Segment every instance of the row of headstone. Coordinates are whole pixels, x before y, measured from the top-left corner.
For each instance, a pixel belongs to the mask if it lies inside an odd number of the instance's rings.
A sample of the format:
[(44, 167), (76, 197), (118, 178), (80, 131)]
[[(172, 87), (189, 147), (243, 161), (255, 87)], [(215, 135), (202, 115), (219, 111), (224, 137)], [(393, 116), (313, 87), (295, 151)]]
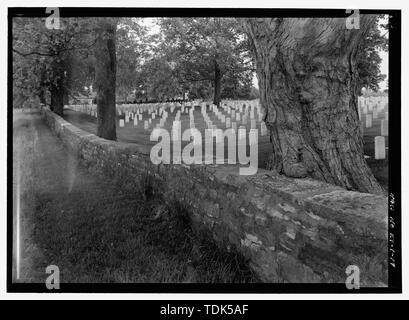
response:
[(372, 114), (373, 119), (377, 119), (378, 118), (380, 113), (384, 112), (384, 119), (388, 121), (388, 113), (387, 115), (388, 107), (388, 98), (385, 94), (384, 96), (364, 97), (362, 97), (362, 96), (358, 98), (358, 106), (359, 118), (362, 119), (362, 115)]
[[(172, 103), (160, 104), (127, 104), (117, 105), (117, 114), (124, 117), (119, 120), (119, 127), (123, 127), (133, 119), (133, 126), (138, 126), (139, 121), (144, 123), (144, 129), (148, 129), (153, 120), (155, 120), (157, 115), (161, 117), (156, 126), (161, 128), (165, 125), (168, 114), (167, 109), (172, 112), (177, 108), (181, 108), (176, 112), (175, 120), (180, 121), (181, 113), (189, 113), (190, 122), (190, 128), (195, 128), (194, 109), (195, 103), (186, 103), (186, 104)], [(226, 128), (232, 128), (236, 131), (239, 124), (247, 125), (248, 120), (250, 117), (250, 129), (257, 129), (256, 113), (260, 124), (260, 132), (262, 136), (267, 134), (266, 124), (262, 121), (262, 114), (258, 101), (228, 101), (223, 104), (221, 109), (227, 113), (225, 115), (216, 105), (204, 103), (199, 104), (202, 110), (202, 114), (208, 128), (218, 128), (212, 122), (207, 114), (207, 107), (216, 114), (216, 117), (224, 124)], [(80, 112), (84, 112), (96, 117), (97, 116), (96, 105), (91, 104), (85, 105), (72, 105), (71, 108)], [(142, 115), (147, 112), (148, 114), (148, 119), (144, 121), (142, 120), (147, 117)]]

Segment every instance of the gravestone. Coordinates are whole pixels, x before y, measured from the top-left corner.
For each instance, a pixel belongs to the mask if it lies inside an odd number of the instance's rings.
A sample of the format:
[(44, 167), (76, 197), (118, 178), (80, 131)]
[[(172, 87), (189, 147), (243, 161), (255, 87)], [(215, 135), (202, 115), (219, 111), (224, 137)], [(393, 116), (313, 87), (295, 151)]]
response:
[(124, 120), (122, 119), (119, 120), (119, 125), (120, 127), (124, 127)]
[(385, 145), (385, 137), (381, 136), (377, 136), (374, 140), (375, 146), (375, 159), (378, 160), (384, 159), (386, 158)]
[(250, 132), (254, 132), (253, 134), (249, 135), (249, 142), (250, 146), (257, 144), (258, 140), (257, 142), (258, 135), (257, 134), (257, 130), (255, 129), (251, 129)]
[(388, 136), (388, 120), (382, 120), (381, 123), (381, 135), (384, 136)]
[(367, 114), (366, 117), (365, 127), (368, 128), (372, 127), (372, 116), (371, 114)]

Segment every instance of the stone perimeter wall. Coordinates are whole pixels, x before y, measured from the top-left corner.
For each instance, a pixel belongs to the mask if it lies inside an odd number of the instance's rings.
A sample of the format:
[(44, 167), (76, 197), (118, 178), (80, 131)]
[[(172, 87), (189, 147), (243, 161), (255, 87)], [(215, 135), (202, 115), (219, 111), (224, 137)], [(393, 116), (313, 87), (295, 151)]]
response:
[(46, 122), (54, 132), (78, 157), (84, 166), (112, 178), (124, 179), (124, 188), (132, 187), (132, 183), (127, 185), (126, 181), (133, 181), (135, 186), (147, 177), (155, 177), (164, 201), (178, 201), (189, 213), (194, 227), (208, 231), (218, 243), (228, 248), (232, 245), (247, 258), (252, 269), (262, 281), (275, 283), (279, 282), (302, 283), (345, 283), (346, 275), (345, 271), (348, 265), (357, 265), (360, 269), (361, 286), (387, 286), (387, 221), (388, 213), (386, 197), (349, 191), (315, 180), (290, 178), (259, 169), (255, 176), (239, 176), (237, 166), (225, 165), (153, 165), (149, 158), (150, 149), (144, 146), (108, 141), (76, 127), (45, 108), (41, 111)]

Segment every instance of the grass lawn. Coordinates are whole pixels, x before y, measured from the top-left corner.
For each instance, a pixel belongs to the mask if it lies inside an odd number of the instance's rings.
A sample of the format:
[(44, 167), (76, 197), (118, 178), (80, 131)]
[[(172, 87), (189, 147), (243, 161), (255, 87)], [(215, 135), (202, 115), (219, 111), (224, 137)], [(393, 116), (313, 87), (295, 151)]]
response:
[(60, 266), (61, 282), (99, 283), (104, 282), (162, 282), (167, 283), (182, 282), (247, 282), (255, 280), (246, 265), (237, 254), (227, 252), (219, 248), (212, 242), (194, 233), (186, 216), (178, 211), (161, 205), (160, 199), (149, 199), (145, 201), (134, 200), (134, 195), (123, 195), (112, 198), (106, 193), (113, 191), (108, 188), (105, 193), (88, 198), (78, 194), (73, 196), (74, 204), (61, 206), (43, 195), (37, 198), (35, 226), (33, 240), (43, 252), (42, 268), (51, 263)]

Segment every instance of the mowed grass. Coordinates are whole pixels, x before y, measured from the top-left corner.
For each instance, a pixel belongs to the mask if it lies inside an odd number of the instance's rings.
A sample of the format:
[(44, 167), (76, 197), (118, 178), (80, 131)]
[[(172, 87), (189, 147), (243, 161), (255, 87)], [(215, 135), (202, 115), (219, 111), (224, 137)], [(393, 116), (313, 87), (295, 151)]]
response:
[(134, 195), (118, 194), (114, 197), (109, 197), (109, 187), (106, 192), (89, 197), (85, 197), (83, 192), (72, 196), (72, 205), (56, 203), (45, 194), (37, 196), (35, 227), (33, 239), (44, 255), (43, 268), (50, 264), (54, 264), (60, 267), (61, 281), (71, 283), (145, 283), (149, 282), (172, 283), (187, 283), (191, 282), (208, 283), (232, 283), (252, 282), (256, 280), (241, 256), (218, 247), (208, 236), (197, 234), (192, 229), (187, 213), (176, 206), (172, 208), (161, 204), (161, 200), (154, 198), (141, 201), (136, 200)]

